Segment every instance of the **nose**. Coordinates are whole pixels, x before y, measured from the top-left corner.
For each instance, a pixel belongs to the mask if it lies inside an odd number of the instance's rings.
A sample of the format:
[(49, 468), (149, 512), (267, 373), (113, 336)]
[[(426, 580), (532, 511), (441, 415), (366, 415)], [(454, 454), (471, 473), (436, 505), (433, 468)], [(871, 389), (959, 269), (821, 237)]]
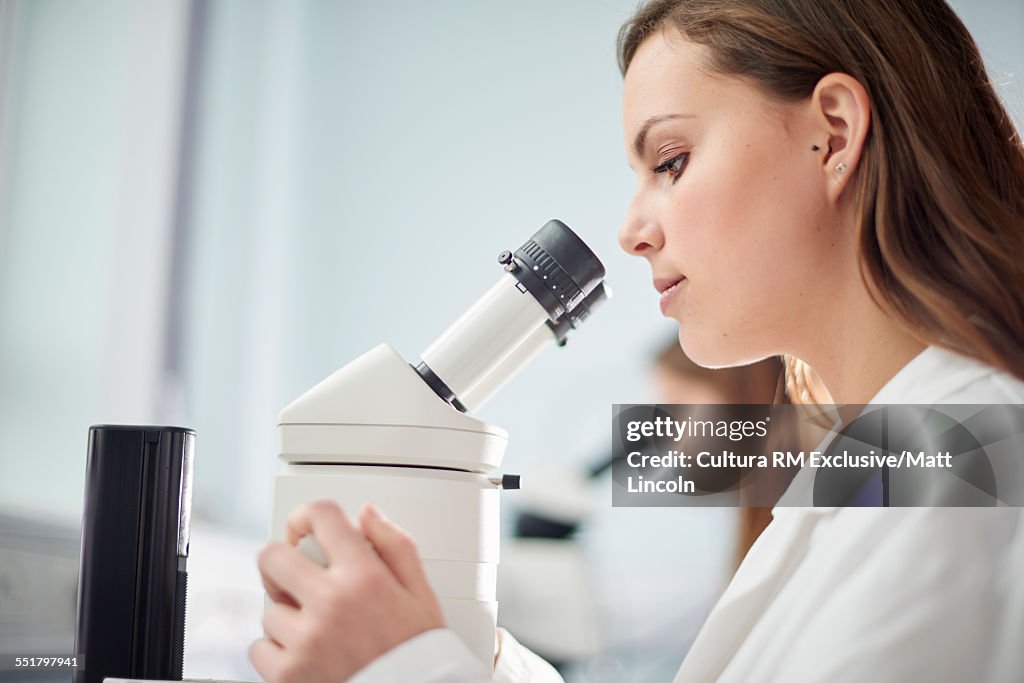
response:
[(664, 239), (662, 231), (645, 202), (642, 194), (638, 191), (634, 196), (623, 222), (619, 230), (618, 237), (621, 248), (630, 255), (648, 257), (661, 249), (664, 245)]

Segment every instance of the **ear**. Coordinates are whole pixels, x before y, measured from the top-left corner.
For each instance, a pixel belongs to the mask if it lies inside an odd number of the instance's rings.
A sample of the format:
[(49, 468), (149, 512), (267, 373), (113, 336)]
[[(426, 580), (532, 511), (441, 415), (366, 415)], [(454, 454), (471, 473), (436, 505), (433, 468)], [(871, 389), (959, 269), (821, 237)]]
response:
[(870, 125), (871, 115), (870, 98), (861, 83), (849, 75), (841, 73), (830, 73), (821, 78), (811, 96), (812, 113), (822, 135), (828, 141), (821, 165), (821, 170), (828, 183), (828, 197), (836, 201), (851, 181), (859, 166)]

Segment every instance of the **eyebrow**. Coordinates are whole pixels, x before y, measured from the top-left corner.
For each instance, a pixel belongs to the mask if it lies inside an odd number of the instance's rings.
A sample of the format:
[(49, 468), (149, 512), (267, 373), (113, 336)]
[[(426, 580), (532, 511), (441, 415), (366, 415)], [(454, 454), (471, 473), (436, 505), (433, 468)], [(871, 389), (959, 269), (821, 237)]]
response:
[(694, 114), (667, 114), (649, 117), (643, 124), (634, 139), (633, 148), (637, 157), (643, 157), (646, 138), (651, 128), (655, 125), (666, 120), (696, 118)]

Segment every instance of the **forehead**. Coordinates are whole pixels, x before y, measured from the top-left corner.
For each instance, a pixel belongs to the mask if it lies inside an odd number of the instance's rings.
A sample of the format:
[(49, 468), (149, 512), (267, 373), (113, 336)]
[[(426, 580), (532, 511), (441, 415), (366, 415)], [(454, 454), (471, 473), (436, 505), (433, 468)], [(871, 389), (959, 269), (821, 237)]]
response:
[(625, 85), (642, 86), (653, 79), (666, 78), (676, 79), (701, 70), (707, 62), (708, 51), (706, 47), (690, 41), (675, 29), (670, 27), (656, 31), (648, 36), (637, 48), (625, 75)]
[(675, 30), (669, 29), (654, 33), (639, 46), (624, 78), (623, 111), (626, 137), (630, 139), (646, 120), (653, 117), (684, 113), (702, 117), (718, 117), (741, 110), (764, 106), (766, 99), (757, 89), (737, 78), (712, 73), (707, 48), (687, 40)]

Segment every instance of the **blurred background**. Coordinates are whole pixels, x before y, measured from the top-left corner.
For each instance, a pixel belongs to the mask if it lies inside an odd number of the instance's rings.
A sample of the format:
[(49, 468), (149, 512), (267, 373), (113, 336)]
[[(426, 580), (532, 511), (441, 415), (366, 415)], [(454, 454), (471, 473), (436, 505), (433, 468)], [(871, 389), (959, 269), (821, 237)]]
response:
[[(0, 651), (71, 653), (87, 431), (95, 423), (181, 424), (197, 430), (186, 676), (253, 678), (244, 650), (260, 633), (261, 592), (254, 557), (268, 529), (277, 414), (291, 399), (382, 340), (412, 360), (498, 277), (497, 252), (515, 248), (551, 217), (566, 221), (602, 256), (615, 297), (560, 349), (549, 349), (480, 411), (512, 434), (503, 470), (523, 473), (524, 491), (503, 493), (507, 513), (531, 500), (528, 491), (585, 469), (607, 453), (611, 404), (658, 400), (651, 373), (654, 355), (674, 331), (659, 315), (646, 264), (619, 252), (615, 235), (634, 186), (622, 146), (615, 39), (635, 0), (360, 2), (225, 0), (0, 0)], [(732, 569), (736, 510), (611, 508), (607, 480), (581, 493), (587, 501), (573, 561), (587, 635), (564, 651), (568, 681), (668, 681)], [(1024, 118), (1024, 0), (963, 0), (953, 3), (981, 45), (997, 88), (1019, 124)]]

